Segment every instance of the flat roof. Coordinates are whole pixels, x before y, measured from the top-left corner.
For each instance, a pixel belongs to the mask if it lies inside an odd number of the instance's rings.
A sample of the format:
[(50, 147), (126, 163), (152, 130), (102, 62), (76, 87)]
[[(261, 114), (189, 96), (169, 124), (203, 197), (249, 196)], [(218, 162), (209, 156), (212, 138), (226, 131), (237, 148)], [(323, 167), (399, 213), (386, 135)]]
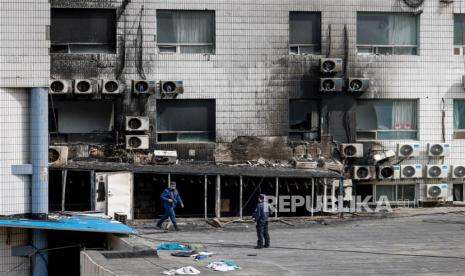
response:
[(101, 217), (85, 215), (50, 215), (47, 220), (30, 219), (24, 218), (0, 217), (0, 227), (21, 228), (56, 230), (74, 231), (83, 232), (98, 232), (103, 233), (126, 234), (137, 234), (136, 230), (122, 223), (105, 217)]
[(130, 171), (136, 173), (183, 174), (190, 175), (214, 175), (237, 176), (262, 177), (302, 178), (340, 178), (340, 173), (325, 169), (298, 169), (278, 166), (272, 167), (251, 166), (239, 164), (235, 165), (221, 165), (205, 163), (181, 163), (173, 165), (146, 165), (122, 163), (89, 161), (74, 161), (63, 165), (54, 165), (49, 168), (55, 169), (84, 170), (107, 171)]

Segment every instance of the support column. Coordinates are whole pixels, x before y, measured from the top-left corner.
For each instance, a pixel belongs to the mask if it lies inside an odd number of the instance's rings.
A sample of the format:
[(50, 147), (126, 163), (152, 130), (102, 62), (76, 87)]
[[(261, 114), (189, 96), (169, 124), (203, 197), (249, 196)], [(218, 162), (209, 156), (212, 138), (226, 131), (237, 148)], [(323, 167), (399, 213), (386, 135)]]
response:
[(207, 194), (208, 181), (208, 177), (206, 174), (204, 177), (204, 216), (205, 220), (207, 220), (208, 214), (207, 198), (208, 192)]
[(275, 218), (278, 218), (278, 209), (279, 205), (278, 207), (279, 199), (279, 179), (277, 176), (275, 182), (276, 180), (275, 186), (276, 184), (275, 191), (276, 202)]
[[(31, 115), (30, 122), (31, 126), (30, 141), (31, 145), (32, 177), (31, 201), (32, 213), (35, 218), (46, 219), (48, 212), (48, 88), (32, 88), (31, 95)], [(47, 263), (48, 255), (45, 251), (41, 252), (39, 251), (33, 256), (32, 265), (33, 275), (41, 276), (48, 275)], [(46, 230), (32, 230), (32, 243), (36, 250), (47, 248), (48, 243)]]
[(215, 202), (215, 214), (217, 218), (220, 218), (221, 216), (221, 176), (219, 175), (217, 175), (216, 179), (216, 183)]
[(240, 176), (239, 194), (240, 192), (239, 199), (239, 204), (240, 208), (239, 212), (239, 216), (242, 221), (243, 217), (243, 178), (241, 174)]
[(313, 218), (314, 214), (314, 188), (315, 180), (314, 178), (310, 179), (312, 180), (311, 185), (311, 215)]

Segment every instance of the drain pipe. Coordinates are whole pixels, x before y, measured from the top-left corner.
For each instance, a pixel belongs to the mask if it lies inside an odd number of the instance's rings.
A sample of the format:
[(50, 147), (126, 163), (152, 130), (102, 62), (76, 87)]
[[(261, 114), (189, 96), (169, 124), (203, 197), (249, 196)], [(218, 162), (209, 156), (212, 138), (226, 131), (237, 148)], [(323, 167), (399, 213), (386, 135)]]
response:
[[(32, 171), (32, 196), (31, 201), (33, 218), (38, 219), (46, 219), (48, 215), (48, 88), (32, 88), (31, 95), (31, 109), (30, 128)], [(34, 276), (44, 276), (48, 275), (48, 270), (47, 266), (48, 258), (48, 254), (44, 251), (38, 251), (47, 248), (48, 243), (46, 230), (33, 229), (32, 232), (32, 244), (37, 251), (32, 260), (32, 268)]]

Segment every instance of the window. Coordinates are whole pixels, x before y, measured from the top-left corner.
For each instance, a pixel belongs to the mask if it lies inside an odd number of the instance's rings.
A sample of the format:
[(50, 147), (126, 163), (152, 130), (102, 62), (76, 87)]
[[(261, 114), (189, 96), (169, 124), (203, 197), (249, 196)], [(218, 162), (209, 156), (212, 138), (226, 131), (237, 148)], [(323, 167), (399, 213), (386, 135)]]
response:
[(454, 134), (454, 138), (459, 139), (465, 139), (465, 100), (454, 100), (453, 109)]
[(116, 9), (75, 9), (53, 8), (51, 11), (51, 53), (116, 53)]
[(396, 199), (396, 186), (394, 185), (376, 185), (376, 201), (380, 201), (381, 197), (387, 197), (387, 200), (390, 201), (395, 201)]
[(289, 21), (289, 52), (292, 54), (319, 54), (321, 51), (321, 13), (317, 12), (290, 12)]
[(356, 117), (357, 139), (362, 140), (389, 140), (412, 139), (417, 139), (416, 106), (416, 100), (360, 100), (357, 102), (356, 113)]
[(417, 16), (405, 13), (357, 13), (357, 49), (359, 54), (410, 55), (416, 55), (418, 46), (417, 42), (418, 30)]
[(157, 12), (157, 43), (160, 53), (208, 53), (213, 54), (215, 51), (215, 15), (214, 11), (200, 11), (162, 10)]
[(376, 201), (379, 201), (381, 198), (381, 196), (386, 196), (389, 201), (394, 202), (411, 202), (415, 201), (415, 185), (375, 185), (376, 189)]
[(295, 140), (315, 140), (319, 139), (319, 127), (320, 119), (319, 112), (318, 101), (312, 100), (302, 100), (290, 100), (289, 105), (289, 133), (290, 139)]
[(157, 138), (158, 142), (202, 142), (215, 141), (215, 104), (214, 100), (158, 100), (156, 105), (157, 109)]
[(465, 41), (465, 14), (455, 14), (454, 17), (454, 55), (463, 55), (464, 53)]

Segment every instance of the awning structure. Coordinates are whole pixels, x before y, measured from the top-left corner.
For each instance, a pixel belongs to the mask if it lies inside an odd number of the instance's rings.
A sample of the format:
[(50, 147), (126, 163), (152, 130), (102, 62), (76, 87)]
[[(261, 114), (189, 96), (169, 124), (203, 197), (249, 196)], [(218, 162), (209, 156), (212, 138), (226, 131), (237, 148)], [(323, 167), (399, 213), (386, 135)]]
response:
[(138, 232), (130, 227), (124, 224), (105, 217), (101, 217), (85, 215), (65, 215), (55, 216), (51, 215), (48, 220), (39, 220), (20, 218), (0, 218), (0, 227), (24, 228), (33, 229), (60, 230), (68, 231), (93, 232), (105, 233), (124, 234), (135, 234)]

